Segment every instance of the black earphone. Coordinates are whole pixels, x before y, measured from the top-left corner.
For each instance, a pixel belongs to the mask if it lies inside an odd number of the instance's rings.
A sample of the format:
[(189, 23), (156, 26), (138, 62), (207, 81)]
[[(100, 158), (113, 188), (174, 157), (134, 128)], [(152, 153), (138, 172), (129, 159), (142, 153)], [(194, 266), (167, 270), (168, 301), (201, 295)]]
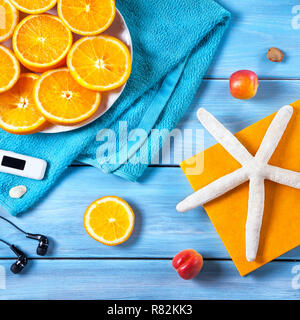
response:
[(38, 240), (39, 242), (38, 246), (36, 251), (38, 255), (43, 256), (45, 256), (47, 252), (49, 244), (49, 241), (47, 237), (43, 235), (37, 234), (32, 234), (28, 233), (27, 232), (26, 237), (31, 239)]
[[(25, 234), (26, 238), (33, 239), (39, 241), (39, 243), (36, 251), (38, 255), (43, 256), (45, 256), (47, 252), (49, 245), (49, 241), (47, 237), (43, 235), (39, 234), (34, 234), (28, 233), (23, 230), (17, 226), (9, 220), (1, 216), (0, 215), (0, 219), (1, 219), (7, 222), (24, 234)], [(0, 242), (4, 243), (6, 245), (16, 254), (18, 258), (16, 262), (11, 266), (10, 270), (15, 274), (16, 274), (22, 271), (27, 264), (28, 259), (27, 258), (25, 254), (19, 249), (15, 246), (10, 244), (4, 240), (0, 239)]]
[(1, 239), (0, 238), (0, 242), (4, 243), (6, 245), (15, 253), (18, 258), (16, 262), (15, 263), (11, 265), (10, 269), (12, 273), (16, 274), (22, 271), (27, 264), (28, 259), (24, 252), (23, 252), (15, 246), (10, 244), (7, 242)]

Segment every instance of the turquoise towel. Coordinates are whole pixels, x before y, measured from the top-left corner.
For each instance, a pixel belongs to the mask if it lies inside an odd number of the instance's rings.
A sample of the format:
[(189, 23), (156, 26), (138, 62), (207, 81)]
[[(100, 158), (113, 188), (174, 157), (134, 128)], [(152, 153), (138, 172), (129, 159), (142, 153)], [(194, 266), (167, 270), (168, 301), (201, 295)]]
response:
[[(132, 74), (122, 95), (115, 105), (102, 117), (86, 127), (70, 132), (58, 134), (37, 134), (26, 136), (19, 136), (0, 131), (0, 148), (44, 159), (48, 162), (46, 176), (42, 182), (0, 173), (0, 205), (13, 215), (24, 212), (45, 195), (64, 170), (75, 160), (100, 168), (107, 173), (112, 173), (135, 182), (143, 173), (149, 160), (158, 152), (167, 135), (166, 133), (158, 143), (150, 143), (153, 128), (171, 130), (175, 127), (190, 104), (211, 61), (230, 19), (230, 14), (212, 0), (117, 0), (117, 6), (124, 17), (132, 35), (134, 54)], [(128, 137), (133, 141), (125, 145), (123, 140), (116, 139), (118, 144), (115, 153), (109, 142), (109, 132), (119, 133), (119, 125), (126, 122), (128, 131), (137, 128), (144, 129), (147, 134), (135, 137)], [(8, 194), (11, 187), (22, 184), (27, 185), (28, 192), (20, 199), (11, 199)], [(110, 150), (110, 157), (106, 154)]]

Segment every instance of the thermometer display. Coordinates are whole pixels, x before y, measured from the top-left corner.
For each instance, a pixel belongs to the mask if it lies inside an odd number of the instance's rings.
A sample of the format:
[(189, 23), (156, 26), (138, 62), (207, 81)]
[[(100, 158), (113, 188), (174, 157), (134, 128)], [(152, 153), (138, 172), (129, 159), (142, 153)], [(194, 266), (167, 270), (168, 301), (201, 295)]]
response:
[(37, 180), (42, 180), (44, 177), (47, 165), (46, 161), (42, 159), (36, 158), (21, 154), (15, 153), (10, 151), (2, 150), (0, 148), (0, 172), (24, 177)]
[(3, 158), (1, 164), (3, 166), (20, 170), (24, 170), (26, 162), (25, 160), (21, 160), (21, 159), (14, 158), (7, 156), (3, 156)]

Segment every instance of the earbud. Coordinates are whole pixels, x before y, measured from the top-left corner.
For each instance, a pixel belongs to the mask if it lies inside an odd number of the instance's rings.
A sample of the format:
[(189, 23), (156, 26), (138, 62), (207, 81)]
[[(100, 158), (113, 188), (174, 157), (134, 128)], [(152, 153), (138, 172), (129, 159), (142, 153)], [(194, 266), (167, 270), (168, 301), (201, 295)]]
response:
[(18, 258), (16, 262), (12, 265), (10, 269), (12, 273), (17, 274), (21, 272), (27, 264), (28, 258), (27, 260), (27, 256), (20, 250), (15, 246), (14, 245), (10, 245), (10, 249), (16, 254)]
[[(48, 249), (49, 243), (49, 241), (47, 237), (43, 235), (39, 234), (31, 234), (26, 232), (13, 223), (9, 220), (1, 216), (0, 215), (0, 219), (1, 219), (7, 222), (13, 226), (18, 230), (24, 234), (25, 234), (27, 238), (33, 239), (39, 241), (39, 243), (36, 251), (38, 255), (42, 256), (46, 255)], [(1, 242), (6, 245), (16, 254), (18, 258), (16, 262), (12, 265), (10, 269), (12, 273), (16, 274), (21, 272), (27, 264), (28, 260), (26, 255), (19, 249), (15, 246), (11, 244), (4, 240), (0, 239), (0, 243)]]
[(49, 243), (49, 241), (47, 237), (43, 235), (38, 234), (34, 234), (28, 233), (23, 230), (16, 225), (12, 222), (4, 217), (0, 216), (0, 220), (1, 219), (7, 222), (21, 232), (26, 235), (26, 237), (31, 239), (38, 240), (39, 242), (38, 246), (36, 251), (38, 255), (42, 256), (46, 255), (48, 249)]
[(28, 233), (27, 235), (26, 233), (26, 237), (31, 239), (38, 240), (39, 242), (38, 246), (36, 251), (38, 255), (42, 256), (46, 255), (48, 249), (49, 243), (49, 241), (47, 237), (43, 235), (37, 234), (32, 234)]

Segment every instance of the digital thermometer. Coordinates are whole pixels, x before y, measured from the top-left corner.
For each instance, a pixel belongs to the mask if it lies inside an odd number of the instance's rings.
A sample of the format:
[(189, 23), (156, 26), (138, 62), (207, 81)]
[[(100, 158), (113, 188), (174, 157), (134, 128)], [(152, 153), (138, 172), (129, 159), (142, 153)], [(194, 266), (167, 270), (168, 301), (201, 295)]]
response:
[(32, 179), (38, 180), (42, 180), (44, 177), (47, 165), (47, 162), (44, 160), (8, 151), (2, 150), (0, 148), (0, 172), (21, 176)]

